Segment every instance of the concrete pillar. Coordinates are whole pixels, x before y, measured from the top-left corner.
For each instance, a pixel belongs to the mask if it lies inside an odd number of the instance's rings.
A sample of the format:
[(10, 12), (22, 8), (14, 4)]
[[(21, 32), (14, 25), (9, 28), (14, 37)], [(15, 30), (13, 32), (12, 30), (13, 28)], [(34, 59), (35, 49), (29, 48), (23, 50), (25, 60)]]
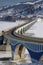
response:
[(20, 58), (19, 53), (18, 55), (19, 47), (21, 45), (18, 45), (15, 49), (14, 56), (14, 60), (19, 60)]
[(10, 43), (7, 42), (6, 48), (6, 52), (7, 51), (11, 52), (11, 47)]
[(23, 34), (25, 31), (23, 27), (23, 29)]
[(15, 50), (15, 46), (11, 45), (11, 49), (12, 55), (12, 60), (14, 60), (14, 56)]
[(23, 47), (22, 54), (21, 55), (21, 59), (24, 59), (25, 57), (25, 47)]
[(20, 34), (24, 33), (23, 32), (21, 27), (21, 29)]
[(24, 56), (25, 48), (24, 46), (21, 52), (21, 56), (20, 58), (19, 51), (20, 53), (19, 49), (20, 45), (19, 45), (14, 49), (16, 50), (12, 52), (12, 57), (14, 61), (21, 60), (19, 59), (24, 59)]
[(18, 29), (18, 33), (19, 35), (19, 31)]
[(14, 51), (12, 51), (12, 60), (14, 60)]

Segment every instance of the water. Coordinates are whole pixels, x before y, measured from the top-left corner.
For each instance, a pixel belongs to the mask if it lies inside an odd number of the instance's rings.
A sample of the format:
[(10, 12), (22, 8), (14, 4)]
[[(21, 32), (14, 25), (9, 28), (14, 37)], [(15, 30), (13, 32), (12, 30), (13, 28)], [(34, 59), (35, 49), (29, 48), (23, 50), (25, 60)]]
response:
[(0, 6), (7, 5), (15, 4), (19, 2), (23, 2), (28, 1), (33, 2), (38, 0), (0, 0)]

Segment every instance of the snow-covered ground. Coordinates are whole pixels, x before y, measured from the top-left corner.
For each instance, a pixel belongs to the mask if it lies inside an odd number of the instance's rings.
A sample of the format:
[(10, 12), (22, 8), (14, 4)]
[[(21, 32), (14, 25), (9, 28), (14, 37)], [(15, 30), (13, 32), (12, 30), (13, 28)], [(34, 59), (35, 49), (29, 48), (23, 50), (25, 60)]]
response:
[(0, 51), (0, 58), (11, 58), (12, 56), (11, 51)]
[(43, 19), (39, 18), (35, 21), (37, 22), (29, 29), (25, 32), (25, 35), (33, 37), (42, 38), (43, 38)]
[(19, 20), (15, 22), (10, 22), (4, 21), (0, 21), (0, 35), (3, 29), (5, 31), (11, 30), (10, 29), (22, 24), (26, 22), (24, 21)]

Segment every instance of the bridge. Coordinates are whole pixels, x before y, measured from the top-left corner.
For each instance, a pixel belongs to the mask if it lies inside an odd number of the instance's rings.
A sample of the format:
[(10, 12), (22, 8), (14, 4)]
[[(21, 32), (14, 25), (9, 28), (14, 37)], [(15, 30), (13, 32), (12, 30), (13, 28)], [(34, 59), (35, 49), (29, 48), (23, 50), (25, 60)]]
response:
[[(43, 61), (43, 39), (42, 38), (35, 38), (35, 37), (27, 37), (22, 34), (24, 33), (27, 29), (30, 28), (36, 21), (33, 21), (30, 24), (29, 22), (25, 23), (10, 30), (8, 32), (6, 32), (6, 34), (5, 34), (5, 38), (7, 38), (10, 43), (11, 46), (11, 52), (12, 52), (12, 60), (14, 60), (14, 54), (15, 54), (16, 47), (17, 48), (17, 52), (21, 59), (22, 58), (22, 56), (24, 57), (23, 54), (24, 52), (22, 54), (23, 48), (25, 47), (28, 51), (31, 58), (31, 59), (32, 62), (38, 62), (38, 61)], [(19, 47), (17, 48), (17, 46)], [(21, 28), (19, 29), (19, 28)], [(25, 29), (23, 30), (23, 29)], [(19, 30), (19, 31), (18, 31)], [(19, 32), (20, 32), (20, 33)], [(21, 52), (20, 52), (21, 51)]]

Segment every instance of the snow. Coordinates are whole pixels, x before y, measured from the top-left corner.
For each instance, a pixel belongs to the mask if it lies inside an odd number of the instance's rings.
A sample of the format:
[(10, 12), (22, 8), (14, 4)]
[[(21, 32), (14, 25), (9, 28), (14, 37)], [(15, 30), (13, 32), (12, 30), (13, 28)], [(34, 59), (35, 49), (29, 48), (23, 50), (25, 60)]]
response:
[[(43, 38), (43, 19), (39, 18), (35, 21), (37, 22), (29, 29), (25, 32), (25, 35), (29, 36), (29, 35), (32, 37)], [(32, 34), (33, 35), (31, 35), (31, 34)]]
[(28, 50), (26, 48), (25, 50), (25, 54), (29, 54)]
[(31, 14), (26, 16), (28, 17), (29, 18), (30, 18), (34, 16), (35, 15)]
[(0, 58), (7, 58), (12, 57), (12, 55), (10, 51), (0, 51)]
[(27, 2), (23, 4), (32, 4), (33, 5), (42, 1), (43, 0), (38, 0), (34, 2)]
[(21, 21), (19, 20), (15, 22), (10, 22), (4, 21), (0, 21), (0, 36), (3, 29), (5, 31), (11, 30), (10, 29), (15, 27), (24, 23), (24, 21)]
[(0, 13), (0, 16), (11, 15), (13, 12), (13, 8), (11, 9), (6, 10), (8, 11), (4, 11)]
[(33, 5), (35, 3), (27, 2), (23, 4), (29, 4)]

